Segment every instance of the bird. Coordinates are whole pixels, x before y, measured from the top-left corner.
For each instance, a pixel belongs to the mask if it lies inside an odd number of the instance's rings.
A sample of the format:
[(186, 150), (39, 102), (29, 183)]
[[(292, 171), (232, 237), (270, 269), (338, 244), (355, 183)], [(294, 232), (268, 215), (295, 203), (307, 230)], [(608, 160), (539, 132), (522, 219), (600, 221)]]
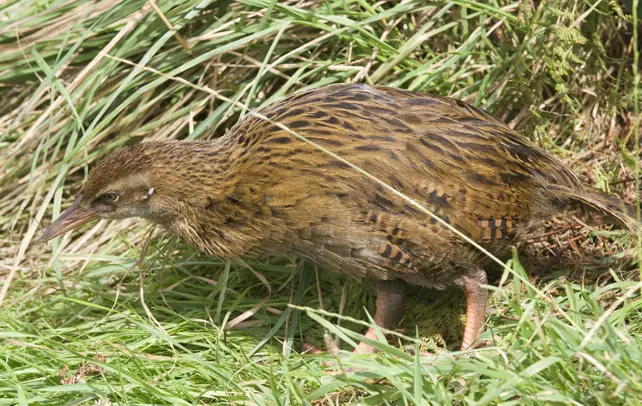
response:
[[(486, 313), (488, 256), (462, 238), (462, 234), (496, 256), (505, 255), (539, 223), (559, 213), (580, 213), (590, 223), (610, 223), (633, 232), (639, 226), (632, 209), (619, 198), (588, 187), (560, 159), (516, 132), (498, 118), (461, 100), (366, 84), (334, 84), (297, 91), (244, 116), (225, 135), (206, 141), (151, 141), (117, 149), (94, 166), (72, 205), (44, 230), (41, 240), (45, 242), (92, 220), (140, 217), (159, 225), (206, 254), (228, 260), (243, 257), (277, 256), (308, 261), (324, 270), (373, 280), (376, 292), (374, 325), (364, 335), (376, 340), (376, 328), (393, 329), (402, 315), (408, 285), (437, 289), (458, 286), (466, 296), (466, 320), (460, 349), (471, 349), (482, 331)], [(387, 184), (435, 215), (431, 217), (410, 202), (390, 192)], [(376, 352), (373, 347), (363, 342), (353, 350), (360, 353)], [(355, 170), (355, 166), (377, 178), (377, 183)]]

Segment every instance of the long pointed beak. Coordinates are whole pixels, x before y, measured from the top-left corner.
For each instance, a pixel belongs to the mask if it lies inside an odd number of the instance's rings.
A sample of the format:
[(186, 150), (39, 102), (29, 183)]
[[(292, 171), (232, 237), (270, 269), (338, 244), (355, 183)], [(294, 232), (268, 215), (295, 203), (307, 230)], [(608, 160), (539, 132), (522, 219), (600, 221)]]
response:
[(52, 239), (80, 226), (81, 225), (98, 218), (98, 214), (97, 211), (90, 209), (80, 208), (80, 202), (82, 199), (82, 194), (77, 197), (72, 206), (68, 208), (51, 224), (45, 229), (40, 239), (41, 242), (44, 243)]

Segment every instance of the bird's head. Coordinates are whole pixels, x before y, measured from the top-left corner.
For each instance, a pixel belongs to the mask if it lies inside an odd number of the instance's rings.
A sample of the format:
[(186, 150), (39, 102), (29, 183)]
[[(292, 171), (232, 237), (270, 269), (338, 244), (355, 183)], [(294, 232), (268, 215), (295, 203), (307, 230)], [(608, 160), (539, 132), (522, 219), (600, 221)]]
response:
[(131, 217), (140, 217), (152, 219), (158, 212), (158, 186), (154, 186), (153, 166), (154, 152), (144, 144), (131, 148), (121, 148), (105, 158), (90, 171), (87, 179), (72, 205), (68, 208), (48, 227), (44, 231), (40, 241), (45, 242), (93, 220), (100, 219), (121, 219)]

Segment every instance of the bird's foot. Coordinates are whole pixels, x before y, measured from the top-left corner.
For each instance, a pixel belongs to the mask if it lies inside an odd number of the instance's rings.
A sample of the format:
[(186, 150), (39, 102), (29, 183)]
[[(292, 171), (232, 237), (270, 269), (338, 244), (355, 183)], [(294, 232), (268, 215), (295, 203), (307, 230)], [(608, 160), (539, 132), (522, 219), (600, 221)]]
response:
[[(325, 368), (332, 368), (325, 371), (326, 374), (331, 375), (336, 375), (353, 372), (361, 370), (360, 368), (352, 367), (344, 367), (336, 360), (327, 360), (322, 362), (322, 366)], [(303, 353), (317, 355), (329, 353), (338, 356), (338, 347), (336, 342), (330, 340), (330, 345), (327, 345), (328, 350), (324, 350), (318, 347), (308, 343), (303, 343)], [(376, 348), (363, 342), (360, 342), (358, 347), (353, 350), (353, 354), (373, 354), (379, 352)], [(435, 353), (424, 351), (419, 351), (419, 357), (434, 357)], [(408, 348), (406, 351), (413, 356), (415, 355), (415, 348)], [(326, 337), (326, 344), (328, 344), (328, 337)]]
[(467, 348), (461, 348), (461, 350), (472, 350), (482, 348), (489, 346), (493, 344), (492, 340), (479, 340), (475, 342), (472, 345)]
[(302, 347), (303, 353), (306, 354), (311, 354), (316, 355), (323, 354), (325, 351), (313, 345), (308, 343), (304, 343)]
[[(321, 349), (311, 344), (307, 343), (303, 343), (303, 352), (309, 354), (318, 355), (328, 353), (338, 357), (339, 351), (338, 346), (336, 342), (326, 335), (325, 339), (327, 351)], [(325, 373), (329, 375), (338, 375), (344, 373), (354, 372), (360, 370), (360, 368), (352, 367), (342, 367), (339, 369), (334, 369), (326, 370)], [(354, 354), (374, 353), (378, 351), (373, 347), (365, 343), (361, 342), (358, 347), (353, 350)], [(338, 363), (336, 360), (322, 361), (322, 366), (326, 368), (336, 368)]]

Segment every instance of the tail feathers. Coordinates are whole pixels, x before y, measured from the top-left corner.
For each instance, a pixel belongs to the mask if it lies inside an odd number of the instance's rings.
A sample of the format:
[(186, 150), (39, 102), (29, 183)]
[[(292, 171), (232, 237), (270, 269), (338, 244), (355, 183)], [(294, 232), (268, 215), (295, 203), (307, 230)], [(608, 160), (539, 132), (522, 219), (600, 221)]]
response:
[(632, 232), (637, 232), (640, 225), (637, 219), (635, 207), (627, 204), (624, 201), (617, 197), (593, 190), (591, 191), (580, 191), (556, 185), (551, 185), (546, 189), (553, 195), (554, 201), (558, 207), (562, 206), (567, 210), (579, 210), (584, 216), (587, 222), (595, 224), (610, 223), (626, 229)]

